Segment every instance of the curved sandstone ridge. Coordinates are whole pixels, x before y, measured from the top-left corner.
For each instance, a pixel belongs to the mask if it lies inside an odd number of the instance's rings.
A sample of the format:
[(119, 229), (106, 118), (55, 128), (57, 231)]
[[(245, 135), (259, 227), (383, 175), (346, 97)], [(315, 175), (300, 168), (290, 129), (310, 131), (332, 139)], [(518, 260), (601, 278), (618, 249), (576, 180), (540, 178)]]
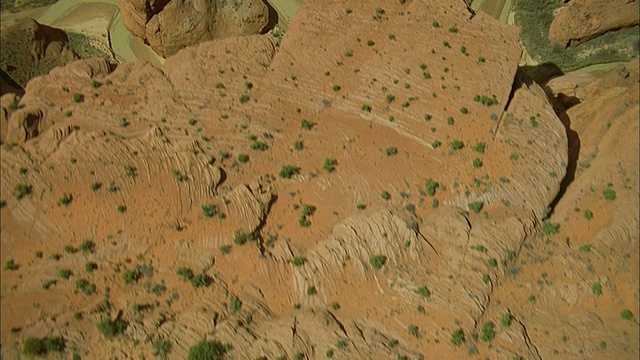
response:
[[(2, 320), (3, 353), (16, 358), (26, 336), (64, 335), (68, 349), (90, 359), (107, 353), (112, 358), (149, 356), (158, 340), (171, 344), (170, 358), (186, 358), (190, 348), (204, 338), (231, 344), (228, 354), (237, 359), (288, 357), (324, 358), (328, 350), (337, 358), (462, 357), (467, 354), (538, 359), (548, 355), (543, 325), (536, 318), (553, 305), (554, 326), (563, 332), (562, 320), (579, 321), (545, 293), (537, 293), (541, 309), (525, 299), (537, 289), (535, 275), (552, 271), (541, 266), (567, 242), (538, 238), (538, 226), (558, 192), (571, 159), (566, 132), (542, 88), (518, 73), (520, 53), (516, 31), (479, 12), (470, 22), (463, 2), (452, 6), (436, 1), (393, 2), (380, 11), (365, 4), (352, 4), (348, 13), (339, 2), (304, 1), (279, 48), (269, 37), (259, 35), (210, 41), (178, 52), (160, 70), (147, 63), (121, 64), (114, 69), (102, 60), (80, 60), (30, 82), (17, 107), (6, 106), (6, 141), (2, 146), (2, 251), (19, 265), (16, 271), (2, 271), (3, 311), (13, 315)], [(105, 319), (121, 319), (127, 324), (121, 337), (106, 342), (95, 325)], [(631, 218), (613, 227), (601, 226), (603, 244), (627, 232)], [(587, 300), (564, 288), (548, 293), (576, 304)], [(84, 239), (94, 242), (94, 252), (63, 252), (66, 245), (78, 246)], [(569, 273), (578, 273), (579, 257), (562, 252)], [(96, 294), (87, 294), (73, 285), (80, 278), (96, 285)], [(597, 315), (590, 316), (579, 326), (591, 326), (604, 335), (610, 325), (597, 325)], [(626, 354), (623, 341), (607, 340), (613, 354)], [(450, 343), (453, 331), (462, 330), (466, 340), (459, 348)], [(562, 217), (572, 205), (559, 202), (552, 211)], [(483, 338), (487, 322), (494, 323), (496, 332), (489, 340)], [(72, 270), (71, 281), (55, 277), (60, 269)], [(484, 38), (501, 39), (499, 48), (481, 43)], [(200, 275), (193, 284), (185, 278), (186, 269)], [(611, 325), (632, 335), (638, 330), (617, 324)], [(38, 315), (34, 315), (32, 296), (39, 297)], [(84, 268), (89, 260), (99, 267), (89, 273)], [(592, 357), (598, 352), (596, 343), (584, 353)], [(42, 259), (34, 258), (33, 251), (44, 251)], [(372, 258), (384, 259), (376, 270)], [(506, 313), (510, 324), (498, 325)], [(19, 193), (21, 183), (29, 190)]]
[(603, 34), (608, 31), (638, 25), (640, 21), (637, 14), (640, 10), (637, 0), (572, 0), (562, 8), (551, 24), (549, 31), (549, 38), (551, 43), (559, 47), (563, 47), (574, 46)]
[(176, 1), (120, 0), (119, 5), (124, 24), (129, 31), (149, 45), (161, 56), (166, 57), (171, 56), (181, 49), (205, 41), (233, 36), (248, 35), (260, 33), (266, 26), (269, 21), (269, 10), (265, 1), (261, 0), (226, 1), (201, 1), (188, 2)]

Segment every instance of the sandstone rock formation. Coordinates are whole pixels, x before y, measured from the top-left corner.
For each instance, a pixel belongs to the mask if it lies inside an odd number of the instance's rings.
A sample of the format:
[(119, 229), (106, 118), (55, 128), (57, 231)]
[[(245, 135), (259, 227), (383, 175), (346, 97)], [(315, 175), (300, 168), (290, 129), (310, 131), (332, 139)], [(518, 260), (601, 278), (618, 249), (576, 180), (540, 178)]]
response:
[(166, 57), (174, 54), (180, 49), (197, 44), (204, 41), (232, 36), (250, 35), (259, 33), (264, 30), (269, 21), (269, 8), (264, 0), (220, 1), (209, 1), (199, 0), (188, 2), (179, 1), (119, 0), (119, 4), (124, 24), (134, 35), (142, 39), (160, 55)]
[[(18, 358), (27, 336), (64, 335), (68, 349), (86, 358), (150, 357), (159, 342), (169, 343), (169, 358), (184, 359), (197, 341), (214, 339), (231, 345), (228, 354), (236, 359), (277, 358), (416, 358), (548, 358), (556, 351), (562, 358), (630, 358), (637, 354), (638, 323), (620, 318), (619, 312), (637, 302), (637, 233), (632, 212), (617, 222), (606, 210), (637, 208), (637, 160), (625, 154), (621, 169), (593, 164), (594, 190), (612, 183), (623, 202), (605, 201), (583, 187), (573, 189), (562, 182), (574, 159), (565, 123), (561, 122), (543, 89), (519, 73), (518, 31), (480, 12), (470, 21), (463, 1), (456, 5), (434, 0), (387, 3), (380, 9), (354, 1), (346, 12), (343, 3), (312, 0), (303, 3), (279, 47), (270, 36), (258, 35), (209, 41), (178, 52), (159, 69), (143, 62), (113, 66), (97, 59), (77, 61), (30, 82), (15, 111), (7, 112), (6, 141), (0, 148), (2, 258), (19, 266), (2, 269), (2, 313), (2, 351), (7, 358)], [(638, 105), (621, 98), (615, 106), (625, 104), (624, 122), (616, 122), (618, 113), (607, 113), (615, 129), (601, 146), (611, 150)], [(106, 342), (97, 325), (101, 320), (123, 319), (123, 333)], [(631, 74), (606, 97), (627, 93), (638, 75)], [(593, 223), (571, 214), (575, 205), (594, 211)], [(82, 278), (95, 286), (95, 293), (85, 291), (75, 283)], [(595, 281), (604, 286), (600, 297), (590, 293)], [(185, 268), (200, 276), (201, 282), (188, 281)], [(547, 210), (562, 191), (572, 194)], [(593, 239), (594, 252), (576, 250)], [(588, 195), (598, 207), (575, 202)], [(70, 280), (55, 275), (66, 268), (73, 274)], [(489, 46), (484, 39), (500, 39), (500, 46)], [(88, 240), (94, 247), (73, 252)], [(85, 270), (91, 261), (98, 269)]]
[(61, 30), (40, 24), (35, 20), (27, 18), (21, 18), (9, 24), (3, 24), (0, 34), (0, 61), (3, 70), (14, 80), (23, 87), (34, 77), (46, 74), (55, 67), (65, 65), (78, 58), (69, 47), (68, 40), (65, 33)]
[(598, 36), (608, 31), (636, 25), (640, 23), (638, 15), (639, 11), (638, 0), (572, 0), (562, 8), (553, 21), (549, 30), (549, 36), (550, 40), (555, 46), (562, 47), (574, 46)]

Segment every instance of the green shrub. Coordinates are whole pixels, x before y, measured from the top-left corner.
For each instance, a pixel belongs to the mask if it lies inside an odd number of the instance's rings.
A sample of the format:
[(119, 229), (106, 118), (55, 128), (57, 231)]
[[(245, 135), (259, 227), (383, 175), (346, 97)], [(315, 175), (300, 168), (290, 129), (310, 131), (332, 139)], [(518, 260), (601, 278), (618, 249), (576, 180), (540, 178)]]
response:
[(14, 189), (14, 195), (17, 200), (20, 200), (25, 196), (31, 193), (31, 186), (26, 184), (17, 184)]
[(450, 146), (455, 150), (461, 149), (465, 146), (464, 145), (463, 141), (457, 140), (452, 140), (454, 141), (450, 142)]
[(614, 189), (610, 188), (606, 188), (602, 193), (605, 199), (611, 201), (615, 200), (616, 198), (616, 193)]
[(232, 296), (229, 301), (229, 307), (231, 311), (232, 314), (234, 314), (241, 310), (242, 305), (242, 301), (237, 297), (236, 296)]
[(311, 130), (315, 124), (311, 122), (306, 119), (302, 119), (301, 122), (301, 128), (305, 130)]
[(98, 269), (98, 267), (97, 263), (93, 262), (87, 262), (85, 265), (85, 271), (89, 273), (90, 273)]
[(335, 169), (336, 164), (337, 166), (337, 160), (335, 159), (330, 158), (326, 158), (324, 162), (323, 169), (328, 172), (333, 172)]
[(418, 326), (414, 325), (409, 325), (407, 329), (409, 334), (417, 338), (419, 337), (419, 330)]
[(633, 313), (628, 309), (624, 309), (626, 310), (621, 311), (620, 315), (623, 319), (628, 320), (632, 320), (634, 317)]
[(585, 210), (584, 215), (585, 219), (589, 220), (593, 219), (593, 212), (590, 210)]
[(602, 294), (602, 287), (601, 283), (597, 282), (596, 282), (594, 283), (593, 283), (591, 288), (594, 295), (599, 296)]
[(77, 93), (75, 93), (72, 98), (74, 102), (79, 103), (84, 101), (84, 95)]
[(485, 152), (486, 144), (487, 143), (481, 142), (472, 147), (472, 151), (473, 150), (479, 153), (483, 153)]
[(425, 286), (421, 286), (417, 289), (417, 293), (422, 296), (426, 298), (430, 297), (431, 295), (431, 293), (429, 289)]
[(127, 326), (126, 322), (120, 319), (112, 320), (107, 318), (101, 321), (97, 324), (98, 329), (101, 334), (108, 339), (111, 339), (120, 334), (123, 333)]
[(332, 88), (333, 91), (338, 91), (342, 88), (338, 85), (333, 85)]
[(367, 104), (363, 104), (361, 107), (362, 110), (366, 112), (370, 112), (372, 111), (372, 107), (371, 106)]
[(381, 197), (385, 200), (389, 200), (391, 197), (390, 193), (386, 191), (382, 191), (381, 193)]
[(435, 149), (441, 146), (442, 142), (438, 140), (434, 140), (431, 144), (434, 149)]
[(370, 263), (373, 267), (373, 268), (377, 270), (381, 269), (384, 264), (385, 266), (386, 260), (387, 262), (387, 257), (383, 255), (374, 255), (370, 257)]
[(72, 271), (68, 269), (60, 269), (58, 273), (58, 277), (62, 278), (63, 279), (69, 279), (72, 274)]
[(217, 209), (216, 205), (210, 204), (206, 204), (201, 206), (202, 211), (205, 217), (211, 218), (212, 217), (217, 213)]
[(440, 186), (439, 183), (430, 178), (430, 179), (427, 180), (426, 185), (426, 193), (431, 196), (434, 196), (436, 193), (436, 189)]
[(65, 347), (65, 341), (63, 337), (45, 337), (43, 340), (44, 346), (47, 352), (56, 352), (60, 353), (64, 351)]
[(543, 224), (543, 233), (546, 235), (550, 235), (557, 234), (559, 231), (560, 225), (559, 223), (555, 223), (548, 221), (544, 221)]
[(79, 247), (79, 248), (82, 252), (86, 254), (89, 253), (93, 253), (95, 250), (95, 244), (93, 241), (89, 240), (84, 240)]
[(500, 322), (503, 327), (507, 327), (511, 325), (512, 321), (512, 317), (511, 315), (507, 313), (508, 314), (503, 314), (500, 320)]
[(236, 234), (234, 237), (234, 243), (238, 245), (242, 245), (246, 243), (247, 241), (255, 239), (254, 238), (252, 233), (243, 233), (241, 234)]
[(386, 155), (389, 156), (396, 155), (398, 151), (396, 147), (387, 147), (386, 150)]
[(483, 323), (482, 332), (482, 340), (486, 342), (491, 342), (495, 337), (495, 326), (493, 322), (485, 322)]
[(473, 164), (474, 168), (478, 168), (482, 167), (483, 163), (483, 162), (480, 158), (476, 158), (473, 160)]
[(238, 162), (243, 163), (245, 163), (249, 161), (249, 156), (245, 154), (239, 154), (237, 160), (238, 158)]
[(468, 204), (468, 208), (474, 212), (475, 213), (479, 213), (482, 209), (484, 205), (484, 203), (480, 201), (475, 202), (469, 203)]
[(314, 215), (312, 214), (316, 211), (316, 207), (312, 205), (307, 204), (303, 204), (303, 208), (302, 213), (303, 216), (307, 216)]
[(42, 356), (46, 354), (46, 348), (42, 340), (34, 337), (30, 337), (25, 340), (23, 346), (23, 355), (31, 357), (38, 356)]
[(304, 144), (303, 141), (295, 141), (293, 144), (294, 149), (297, 150), (302, 150), (304, 148)]
[(180, 276), (180, 277), (183, 282), (188, 281), (190, 281), (194, 276), (194, 274), (192, 270), (188, 268), (184, 267), (181, 267), (177, 269), (177, 275)]
[(281, 168), (279, 175), (282, 178), (286, 178), (288, 179), (295, 175), (300, 173), (300, 167), (290, 165), (286, 165)]
[(305, 264), (306, 260), (304, 257), (297, 256), (293, 258), (291, 262), (294, 266), (301, 266)]
[(137, 176), (137, 169), (134, 167), (130, 165), (125, 165), (124, 167), (125, 173), (127, 176), (136, 178), (135, 177)]
[(162, 359), (166, 359), (168, 355), (171, 350), (171, 343), (165, 340), (158, 340), (153, 343), (154, 350), (154, 355), (161, 358)]
[(225, 348), (220, 342), (216, 341), (206, 341), (204, 340), (199, 342), (195, 345), (190, 348), (188, 356), (188, 360), (221, 360), (226, 352)]
[(452, 333), (451, 338), (451, 343), (456, 346), (460, 346), (461, 345), (466, 341), (464, 333), (462, 329), (457, 329)]
[(250, 100), (250, 96), (247, 94), (242, 94), (239, 98), (239, 102), (242, 104), (246, 103)]
[(306, 291), (307, 295), (311, 296), (317, 294), (317, 290), (315, 286), (308, 286)]
[(194, 288), (207, 287), (210, 285), (211, 281), (212, 281), (210, 277), (204, 273), (199, 273), (201, 274), (195, 275), (189, 280)]
[(16, 264), (14, 260), (12, 259), (8, 259), (10, 260), (7, 260), (4, 268), (5, 270), (9, 270), (13, 271), (17, 270), (20, 266)]
[(137, 283), (142, 276), (141, 272), (136, 269), (132, 270), (128, 269), (124, 272), (123, 276), (125, 283), (125, 284), (129, 285), (133, 283)]

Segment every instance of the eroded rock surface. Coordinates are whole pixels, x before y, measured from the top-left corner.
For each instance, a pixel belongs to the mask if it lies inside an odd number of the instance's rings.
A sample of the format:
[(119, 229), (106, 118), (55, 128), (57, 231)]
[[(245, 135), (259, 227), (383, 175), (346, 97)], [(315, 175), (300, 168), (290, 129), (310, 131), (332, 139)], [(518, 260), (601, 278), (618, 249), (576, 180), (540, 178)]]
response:
[(189, 2), (165, 0), (161, 1), (135, 0), (118, 0), (124, 24), (134, 35), (142, 39), (160, 55), (166, 57), (174, 54), (180, 49), (210, 40), (233, 36), (250, 35), (259, 33), (264, 30), (269, 21), (269, 10), (266, 3), (262, 0), (222, 1), (206, 1), (200, 0)]
[[(361, 2), (345, 4), (305, 0), (279, 48), (270, 37), (258, 35), (209, 41), (178, 52), (160, 70), (147, 63), (121, 64), (115, 69), (102, 60), (80, 60), (30, 82), (15, 111), (7, 114), (6, 133), (11, 142), (2, 145), (2, 254), (20, 267), (2, 272), (2, 313), (2, 339), (4, 355), (18, 357), (25, 337), (60, 333), (84, 359), (112, 353), (114, 358), (149, 356), (158, 341), (169, 341), (171, 358), (185, 358), (193, 345), (205, 338), (232, 344), (229, 355), (239, 359), (287, 357), (323, 358), (331, 350), (336, 358), (455, 357), (475, 356), (541, 359), (560, 347), (563, 333), (568, 333), (571, 353), (599, 359), (597, 337), (607, 341), (609, 354), (628, 356), (638, 352), (624, 337), (611, 338), (624, 331), (630, 339), (638, 334), (637, 323), (621, 319), (618, 312), (638, 298), (633, 255), (615, 272), (591, 274), (575, 249), (581, 238), (569, 229), (587, 229), (583, 223), (570, 225), (574, 195), (589, 192), (569, 189), (550, 215), (546, 209), (556, 197), (573, 159), (566, 129), (540, 86), (517, 74), (520, 55), (517, 31), (479, 12), (470, 22), (463, 1), (456, 5), (435, 1), (392, 2), (379, 11)], [(621, 254), (608, 258), (618, 234), (629, 235), (621, 249), (637, 249), (637, 231), (629, 227), (635, 218), (628, 216), (611, 228), (606, 221), (589, 223), (589, 231), (602, 232), (590, 262), (612, 266)], [(124, 320), (127, 328), (112, 341), (105, 341), (95, 324), (106, 318)], [(629, 195), (638, 184), (615, 177), (613, 185), (629, 209), (638, 199)], [(604, 283), (607, 294), (597, 299), (584, 295), (593, 280)], [(540, 236), (544, 220), (560, 222), (560, 234)], [(86, 294), (74, 284), (80, 278), (96, 286), (96, 294)], [(65, 251), (65, 246), (77, 246), (89, 239), (96, 246), (90, 251)], [(588, 316), (576, 316), (581, 306), (596, 300)], [(71, 280), (56, 277), (61, 268), (73, 271)], [(633, 180), (632, 158), (621, 166)], [(623, 292), (610, 278), (632, 285)], [(628, 93), (635, 75), (619, 86)], [(500, 39), (500, 47), (485, 44), (483, 39)], [(608, 219), (605, 206), (594, 219)], [(89, 272), (84, 268), (90, 260), (99, 268)], [(630, 115), (638, 106), (630, 101), (626, 109)], [(36, 316), (32, 298), (40, 299)]]
[(636, 25), (640, 23), (638, 15), (639, 9), (639, 4), (637, 0), (572, 0), (565, 5), (554, 19), (549, 30), (549, 36), (551, 43), (559, 47), (563, 47), (574, 46), (603, 34), (608, 31)]

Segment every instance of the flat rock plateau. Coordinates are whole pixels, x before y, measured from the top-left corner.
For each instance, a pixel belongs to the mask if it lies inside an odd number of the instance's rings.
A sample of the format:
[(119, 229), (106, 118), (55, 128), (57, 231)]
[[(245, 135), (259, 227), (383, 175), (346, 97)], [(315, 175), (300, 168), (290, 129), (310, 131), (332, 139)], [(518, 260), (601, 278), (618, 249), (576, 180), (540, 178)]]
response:
[[(52, 354), (56, 344), (37, 350), (51, 358), (100, 359), (448, 359), (637, 359), (639, 354), (638, 125), (638, 59), (598, 73), (568, 73), (538, 85), (518, 66), (522, 56), (518, 26), (502, 24), (482, 11), (472, 16), (463, 1), (410, 0), (384, 2), (305, 0), (288, 23), (283, 41), (269, 34), (224, 37), (179, 49), (163, 43), (170, 54), (162, 64), (142, 61), (115, 64), (104, 58), (72, 59), (25, 83), (23, 95), (8, 91), (0, 100), (1, 250), (1, 349), (4, 359), (24, 359), (30, 352), (27, 339), (63, 339), (63, 355)], [(219, 356), (194, 358), (194, 346), (204, 340), (215, 343)]]

